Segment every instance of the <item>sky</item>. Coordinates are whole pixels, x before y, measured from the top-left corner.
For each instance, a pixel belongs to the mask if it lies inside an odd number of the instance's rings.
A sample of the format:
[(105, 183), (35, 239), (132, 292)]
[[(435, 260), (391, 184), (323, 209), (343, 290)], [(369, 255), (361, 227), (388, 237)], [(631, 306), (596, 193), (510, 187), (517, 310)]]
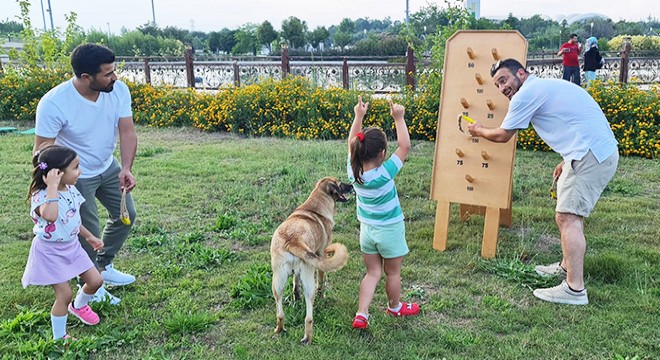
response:
[[(52, 10), (54, 27), (66, 27), (64, 15), (74, 11), (78, 16), (77, 24), (87, 30), (94, 29), (117, 34), (124, 28), (130, 30), (152, 21), (152, 2), (158, 27), (175, 26), (183, 29), (209, 32), (227, 28), (234, 29), (248, 23), (259, 24), (266, 20), (272, 23), (276, 30), (280, 30), (282, 21), (293, 15), (306, 22), (310, 31), (319, 26), (338, 25), (343, 18), (391, 19), (405, 21), (406, 0), (241, 0), (235, 1), (206, 0), (31, 0), (30, 15), (34, 28), (44, 29), (41, 2), (47, 11), (49, 1)], [(555, 19), (559, 16), (580, 13), (598, 13), (609, 17), (615, 21), (624, 20), (634, 21), (645, 20), (650, 16), (660, 19), (660, 0), (601, 0), (595, 1), (573, 0), (481, 0), (481, 17), (504, 18), (510, 13), (519, 18), (527, 18), (536, 14), (545, 15)], [(17, 0), (0, 0), (0, 21), (15, 20), (20, 10)], [(429, 1), (408, 0), (410, 15), (431, 3), (444, 8), (445, 0)], [(46, 26), (50, 29), (50, 16), (45, 10)]]

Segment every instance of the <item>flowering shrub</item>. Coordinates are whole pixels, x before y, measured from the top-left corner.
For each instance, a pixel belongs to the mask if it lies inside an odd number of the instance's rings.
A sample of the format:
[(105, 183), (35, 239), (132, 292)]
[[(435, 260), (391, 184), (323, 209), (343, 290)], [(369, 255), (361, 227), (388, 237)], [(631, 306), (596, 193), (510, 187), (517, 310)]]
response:
[(8, 70), (4, 75), (0, 73), (0, 119), (27, 120), (34, 120), (36, 112), (37, 105), (41, 97), (53, 87), (71, 76), (71, 72), (68, 72), (57, 69), (24, 69), (19, 71), (13, 70)]
[(594, 99), (599, 103), (610, 123), (616, 138), (619, 142), (619, 147), (621, 155), (635, 155), (648, 158), (660, 158), (660, 85), (653, 85), (647, 90), (642, 90), (634, 85), (618, 83), (611, 81), (604, 84), (597, 83), (588, 90)]
[[(359, 92), (339, 88), (323, 89), (314, 86), (302, 77), (288, 77), (280, 81), (267, 79), (259, 83), (241, 87), (229, 87), (214, 93), (207, 92), (199, 93), (192, 90), (179, 90), (164, 88), (157, 89), (150, 86), (130, 84), (133, 100), (134, 117), (136, 122), (150, 126), (190, 125), (205, 131), (225, 131), (254, 136), (270, 136), (293, 137), (300, 139), (336, 139), (346, 137), (353, 119), (353, 109)], [(406, 91), (403, 96), (394, 96), (394, 100), (404, 104), (409, 115), (411, 136), (418, 139), (434, 140), (436, 130), (438, 101), (429, 94)], [(364, 101), (370, 101), (370, 109), (364, 121), (365, 126), (380, 126), (392, 137), (395, 132), (394, 124), (390, 115), (389, 104), (384, 98), (364, 95)]]
[[(251, 136), (269, 136), (292, 137), (299, 139), (341, 139), (347, 136), (353, 117), (353, 109), (359, 92), (337, 88), (325, 89), (316, 87), (304, 78), (290, 76), (283, 80), (267, 79), (257, 84), (239, 87), (230, 87), (214, 92), (202, 92), (191, 89), (178, 89), (129, 83), (133, 99), (133, 113), (136, 123), (152, 127), (193, 126), (204, 131), (224, 131)], [(653, 86), (645, 91), (636, 86), (612, 82), (602, 83), (595, 81), (588, 90), (601, 107), (611, 124), (622, 155), (633, 155), (648, 158), (660, 158), (660, 86)], [(0, 119), (34, 120), (37, 102), (48, 90), (70, 77), (69, 73), (59, 70), (31, 70), (29, 74), (11, 71), (0, 76)], [(419, 91), (405, 89), (402, 93), (392, 95), (394, 101), (401, 103), (406, 107), (406, 118), (412, 139), (435, 141), (440, 93), (436, 87), (422, 84)], [(363, 94), (364, 101), (370, 101), (370, 109), (364, 121), (364, 126), (377, 126), (385, 130), (389, 137), (394, 137), (395, 129), (385, 97)], [(518, 133), (518, 148), (534, 150), (550, 150), (530, 127)]]

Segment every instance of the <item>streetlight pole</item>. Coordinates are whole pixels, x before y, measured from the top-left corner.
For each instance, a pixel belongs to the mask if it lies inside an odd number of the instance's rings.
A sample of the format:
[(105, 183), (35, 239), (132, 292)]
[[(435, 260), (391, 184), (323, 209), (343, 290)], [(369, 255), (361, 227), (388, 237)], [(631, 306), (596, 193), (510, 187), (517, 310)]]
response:
[(48, 0), (48, 10), (50, 18), (51, 30), (54, 31), (54, 27), (52, 11), (50, 0)]
[(594, 24), (592, 21), (590, 24), (591, 29), (590, 32), (590, 36), (593, 36), (593, 28)]
[(152, 13), (153, 25), (156, 26), (155, 10), (154, 5), (154, 0), (151, 0), (152, 9)]
[(406, 0), (406, 25), (410, 24), (409, 23), (409, 0)]
[(43, 23), (44, 32), (47, 31), (45, 15), (43, 3), (43, 0), (41, 0), (41, 8)]

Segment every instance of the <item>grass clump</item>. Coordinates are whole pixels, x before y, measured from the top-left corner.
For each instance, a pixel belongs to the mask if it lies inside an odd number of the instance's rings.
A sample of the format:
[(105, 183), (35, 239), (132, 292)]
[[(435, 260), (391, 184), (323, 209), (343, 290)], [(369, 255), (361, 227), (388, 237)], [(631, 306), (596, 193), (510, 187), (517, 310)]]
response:
[(269, 265), (263, 264), (251, 266), (248, 270), (230, 290), (230, 295), (233, 299), (233, 304), (238, 308), (246, 310), (262, 306), (267, 303), (272, 301), (272, 292), (271, 287), (272, 275), (272, 271)]

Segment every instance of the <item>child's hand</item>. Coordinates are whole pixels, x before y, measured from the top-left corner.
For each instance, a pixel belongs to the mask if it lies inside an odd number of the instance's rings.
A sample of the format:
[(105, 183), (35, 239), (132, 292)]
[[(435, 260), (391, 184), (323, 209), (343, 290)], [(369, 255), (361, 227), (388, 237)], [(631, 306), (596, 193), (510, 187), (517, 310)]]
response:
[(93, 247), (93, 250), (97, 251), (103, 249), (104, 245), (103, 241), (100, 239), (94, 236), (90, 236), (92, 237), (86, 239), (89, 244)]
[(361, 120), (366, 114), (368, 109), (369, 103), (370, 102), (363, 103), (362, 100), (361, 96), (358, 96), (358, 103), (355, 105), (354, 110), (355, 116), (360, 118)]
[(47, 174), (42, 176), (43, 182), (48, 186), (58, 187), (60, 183), (62, 177), (64, 173), (58, 169), (55, 168), (48, 170)]
[(403, 105), (393, 103), (392, 99), (391, 98), (387, 101), (389, 101), (391, 112), (391, 116), (396, 120), (403, 120), (404, 118), (405, 113), (405, 109)]

